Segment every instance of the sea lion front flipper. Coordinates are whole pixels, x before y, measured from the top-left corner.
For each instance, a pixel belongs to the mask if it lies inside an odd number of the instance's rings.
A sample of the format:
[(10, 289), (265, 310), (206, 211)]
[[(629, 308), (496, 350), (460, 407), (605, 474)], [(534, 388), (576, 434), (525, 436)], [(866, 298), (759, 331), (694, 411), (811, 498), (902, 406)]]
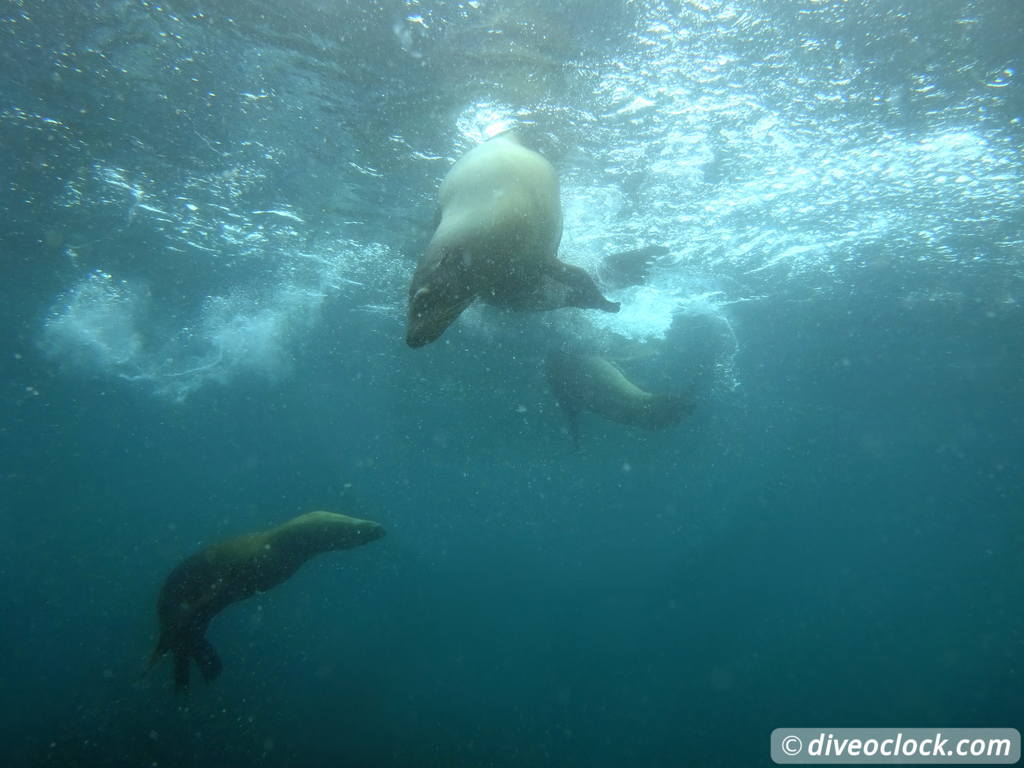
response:
[(603, 295), (593, 278), (584, 270), (577, 266), (567, 264), (553, 257), (545, 266), (545, 273), (568, 288), (568, 305), (584, 308), (593, 308), (608, 312), (618, 312), (621, 304), (609, 300)]
[(578, 450), (580, 445), (580, 427), (579, 423), (580, 415), (580, 409), (567, 397), (556, 389), (555, 395), (561, 409), (566, 419), (566, 426), (573, 443), (574, 449)]
[(216, 651), (210, 643), (204, 638), (200, 638), (193, 652), (193, 656), (198, 666), (205, 681), (209, 682), (217, 678), (222, 671), (222, 663)]

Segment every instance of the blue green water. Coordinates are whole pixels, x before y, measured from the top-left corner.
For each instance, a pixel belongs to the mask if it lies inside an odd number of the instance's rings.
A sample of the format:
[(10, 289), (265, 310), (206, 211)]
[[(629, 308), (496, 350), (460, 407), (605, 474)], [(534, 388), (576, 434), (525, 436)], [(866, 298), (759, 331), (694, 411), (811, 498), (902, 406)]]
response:
[[(768, 735), (776, 726), (1021, 726), (1024, 574), (1024, 61), (1024, 6), (1012, 0), (907, 2), (296, 2), (19, 0), (0, 10), (0, 323), (0, 574), (0, 735), (7, 764), (50, 766), (745, 766), (769, 764)], [(404, 346), (405, 290), (430, 230), (437, 185), (458, 156), (506, 124), (527, 128), (560, 173), (565, 224), (561, 256), (601, 277), (604, 256), (656, 243), (670, 250), (643, 285), (605, 289), (623, 311), (514, 314), (474, 306), (436, 343), (415, 351)], [(167, 662), (145, 673), (156, 635), (156, 593), (173, 565), (205, 544), (321, 508), (381, 521), (389, 535), (365, 547), (321, 556), (280, 587), (223, 611), (208, 633), (226, 664), (221, 678), (175, 695)], [(556, 342), (607, 355), (650, 391), (690, 393), (697, 407), (682, 425), (650, 434), (585, 415), (576, 451), (543, 374), (544, 351)]]

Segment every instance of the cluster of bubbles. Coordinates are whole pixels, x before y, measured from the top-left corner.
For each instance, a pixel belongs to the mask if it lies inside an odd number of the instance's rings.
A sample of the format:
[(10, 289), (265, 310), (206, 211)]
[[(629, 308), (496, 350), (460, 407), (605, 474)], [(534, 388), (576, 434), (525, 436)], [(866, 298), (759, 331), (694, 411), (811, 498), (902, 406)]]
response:
[(99, 270), (92, 272), (67, 292), (53, 309), (43, 328), (40, 345), (48, 355), (78, 370), (145, 383), (158, 395), (181, 402), (206, 382), (228, 383), (240, 373), (253, 373), (269, 379), (278, 379), (287, 373), (295, 340), (312, 327), (324, 294), (284, 285), (269, 296), (257, 298), (243, 293), (207, 298), (197, 316), (196, 325), (176, 328), (169, 337), (160, 338), (151, 316), (160, 312), (144, 285), (121, 280)]

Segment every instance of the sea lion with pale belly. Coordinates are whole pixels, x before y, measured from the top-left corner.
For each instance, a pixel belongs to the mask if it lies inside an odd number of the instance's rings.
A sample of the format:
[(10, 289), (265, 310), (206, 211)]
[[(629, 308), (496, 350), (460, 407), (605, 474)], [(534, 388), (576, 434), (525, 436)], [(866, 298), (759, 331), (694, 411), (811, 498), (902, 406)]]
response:
[(581, 268), (562, 262), (556, 257), (563, 229), (557, 176), (552, 165), (539, 154), (523, 146), (513, 134), (502, 134), (472, 149), (459, 160), (446, 176), (439, 191), (439, 223), (412, 279), (409, 294), (406, 341), (410, 347), (420, 347), (439, 338), (445, 330), (476, 298), (493, 305), (522, 310), (544, 310), (570, 306), (616, 312), (620, 305), (605, 298), (593, 279)]
[(190, 664), (194, 660), (207, 682), (221, 673), (221, 660), (205, 636), (210, 620), (228, 605), (269, 589), (288, 579), (310, 558), (322, 552), (352, 548), (384, 536), (384, 528), (377, 523), (330, 512), (314, 511), (297, 517), (273, 529), (229, 538), (211, 545), (181, 562), (166, 578), (158, 599), (160, 634), (150, 665), (169, 652), (174, 656), (174, 679), (177, 689), (188, 687)]
[(567, 418), (574, 443), (579, 444), (579, 413), (589, 410), (615, 422), (654, 430), (676, 425), (693, 408), (687, 397), (679, 395), (656, 394), (645, 391), (629, 380), (617, 366), (605, 358), (591, 354), (575, 354), (556, 350), (549, 353), (546, 360), (546, 373), (549, 384)]

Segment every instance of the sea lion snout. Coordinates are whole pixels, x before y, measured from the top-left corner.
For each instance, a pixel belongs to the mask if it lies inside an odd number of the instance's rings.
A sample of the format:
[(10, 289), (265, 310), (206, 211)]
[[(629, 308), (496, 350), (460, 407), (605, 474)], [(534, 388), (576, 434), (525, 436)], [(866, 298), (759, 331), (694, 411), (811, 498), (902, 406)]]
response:
[(365, 521), (360, 523), (357, 529), (357, 534), (361, 543), (367, 543), (383, 537), (386, 533), (384, 526), (372, 521)]
[(440, 278), (436, 284), (420, 285), (414, 283), (410, 296), (407, 320), (406, 344), (413, 348), (421, 347), (439, 338), (444, 332), (470, 304), (475, 296), (468, 288), (454, 288), (458, 283)]
[(406, 342), (409, 347), (416, 348), (423, 346), (437, 338), (443, 330), (434, 334), (430, 324), (425, 319), (428, 315), (429, 288), (421, 287), (410, 295), (407, 317), (407, 325)]
[[(430, 306), (426, 300), (420, 299), (414, 299), (410, 304), (407, 321), (406, 344), (412, 348), (419, 348), (439, 338), (451, 323), (455, 321), (456, 314), (443, 312), (443, 308)], [(417, 305), (424, 308), (417, 310)], [(451, 314), (450, 319), (446, 316)]]

